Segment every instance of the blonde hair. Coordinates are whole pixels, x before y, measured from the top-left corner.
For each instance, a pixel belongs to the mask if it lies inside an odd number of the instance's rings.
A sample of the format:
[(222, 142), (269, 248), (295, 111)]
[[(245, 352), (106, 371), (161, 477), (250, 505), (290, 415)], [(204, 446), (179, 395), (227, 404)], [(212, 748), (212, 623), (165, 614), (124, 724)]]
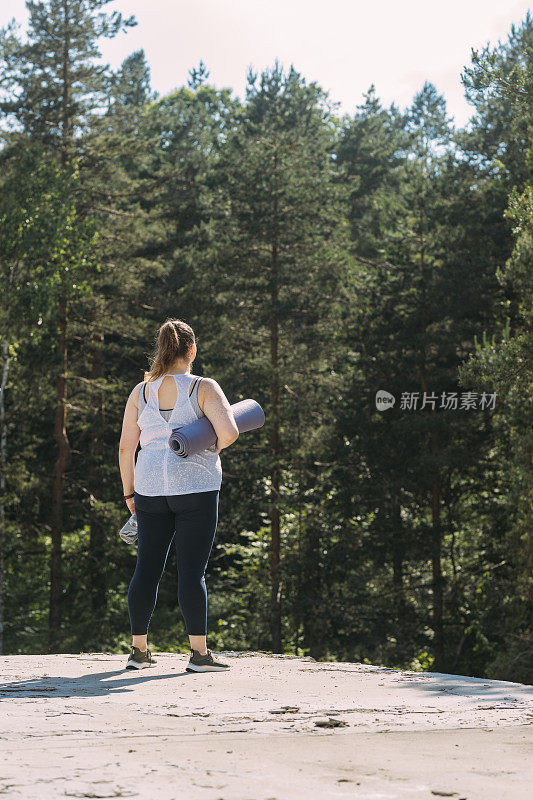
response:
[(150, 364), (149, 370), (144, 372), (144, 381), (153, 381), (165, 374), (177, 359), (188, 360), (191, 346), (196, 344), (196, 338), (193, 330), (185, 321), (168, 318), (160, 327), (157, 333), (155, 347), (152, 354), (149, 358)]

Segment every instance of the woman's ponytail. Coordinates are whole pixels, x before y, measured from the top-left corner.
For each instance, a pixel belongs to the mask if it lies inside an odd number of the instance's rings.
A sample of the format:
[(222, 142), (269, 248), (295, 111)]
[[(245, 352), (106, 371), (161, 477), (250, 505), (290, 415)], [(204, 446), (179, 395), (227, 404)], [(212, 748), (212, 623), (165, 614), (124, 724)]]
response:
[(191, 347), (197, 343), (193, 329), (185, 321), (168, 318), (160, 327), (157, 334), (154, 350), (150, 358), (150, 369), (145, 374), (144, 380), (153, 381), (166, 373), (177, 360), (189, 360)]

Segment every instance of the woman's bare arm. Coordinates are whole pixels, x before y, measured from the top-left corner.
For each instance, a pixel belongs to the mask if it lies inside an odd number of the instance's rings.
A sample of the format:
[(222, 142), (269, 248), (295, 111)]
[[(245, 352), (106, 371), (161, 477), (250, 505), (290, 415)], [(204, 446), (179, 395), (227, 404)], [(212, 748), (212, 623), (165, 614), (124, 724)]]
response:
[(134, 480), (135, 454), (140, 436), (140, 429), (137, 423), (138, 411), (138, 400), (141, 383), (135, 386), (130, 394), (126, 403), (123, 419), (122, 431), (119, 446), (119, 462), (121, 477), (125, 495), (130, 494), (134, 491)]
[(198, 389), (198, 403), (201, 409), (211, 423), (217, 435), (216, 448), (218, 452), (232, 444), (240, 435), (229, 402), (222, 389), (215, 379), (203, 378)]

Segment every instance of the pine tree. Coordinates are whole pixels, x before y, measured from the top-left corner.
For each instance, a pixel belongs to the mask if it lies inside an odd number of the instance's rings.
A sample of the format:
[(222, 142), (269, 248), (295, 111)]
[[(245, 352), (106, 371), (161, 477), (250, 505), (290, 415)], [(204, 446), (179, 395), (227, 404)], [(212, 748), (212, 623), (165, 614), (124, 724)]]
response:
[[(78, 143), (92, 116), (99, 114), (106, 97), (108, 76), (107, 68), (98, 63), (99, 53), (95, 43), (99, 37), (113, 37), (120, 31), (134, 24), (133, 17), (125, 20), (116, 12), (109, 14), (101, 11), (107, 0), (47, 0), (47, 2), (28, 2), (29, 20), (26, 42), (16, 36), (16, 27), (13, 22), (1, 32), (0, 40), (3, 56), (0, 72), (4, 90), (11, 95), (0, 103), (0, 109), (16, 126), (13, 138), (20, 132), (46, 148), (47, 155), (59, 163), (69, 186), (69, 178), (77, 174), (79, 156)], [(71, 449), (67, 431), (68, 331), (72, 285), (69, 279), (69, 264), (66, 260), (59, 268), (62, 275), (62, 289), (57, 305), (57, 349), (58, 359), (56, 381), (57, 401), (55, 423), (57, 454), (53, 475), (51, 519), (52, 552), (51, 557), (49, 649), (53, 651), (60, 645), (61, 632), (63, 498), (65, 475), (71, 460)]]
[[(310, 437), (305, 452), (305, 480), (297, 491), (313, 493), (317, 468), (313, 466), (311, 426), (321, 424), (311, 413), (319, 399), (327, 403), (330, 374), (328, 364), (339, 305), (343, 302), (343, 282), (346, 271), (339, 194), (333, 150), (335, 127), (326, 95), (315, 83), (308, 86), (292, 66), (287, 75), (278, 64), (258, 76), (248, 72), (247, 103), (226, 142), (217, 166), (218, 177), (213, 212), (216, 240), (209, 271), (218, 323), (215, 342), (221, 362), (229, 348), (232, 364), (226, 355), (226, 379), (243, 393), (249, 384), (270, 386), (263, 400), (267, 407), (268, 455), (263, 462), (256, 453), (253, 470), (269, 474), (268, 489), (270, 540), (270, 641), (274, 652), (282, 652), (282, 597), (288, 574), (284, 579), (281, 545), (285, 513), (293, 504), (285, 485), (293, 480), (296, 430), (301, 430), (301, 442)], [(305, 603), (307, 644), (315, 654), (322, 648), (318, 628), (325, 615), (316, 612), (320, 596), (320, 570), (317, 562), (305, 586), (309, 602)], [(317, 534), (310, 514), (306, 530), (309, 549), (317, 550)], [(246, 352), (246, 371), (233, 353)], [(252, 490), (260, 499), (262, 488), (256, 483)], [(291, 419), (290, 429), (281, 421)]]
[(507, 223), (512, 226), (514, 246), (509, 258), (500, 260), (497, 276), (507, 299), (504, 309), (507, 319), (487, 320), (482, 336), (478, 337), (475, 350), (460, 371), (461, 382), (479, 387), (488, 386), (503, 398), (500, 412), (495, 421), (493, 447), (502, 466), (493, 483), (506, 499), (507, 524), (500, 551), (503, 564), (510, 562), (514, 568), (506, 567), (490, 579), (495, 597), (494, 608), (499, 614), (501, 595), (510, 595), (506, 618), (499, 625), (501, 631), (498, 652), (489, 668), (489, 673), (496, 678), (531, 682), (531, 657), (533, 637), (533, 583), (531, 579), (533, 563), (533, 517), (530, 497), (532, 483), (531, 454), (533, 446), (531, 427), (533, 392), (533, 344), (532, 329), (533, 287), (532, 282), (533, 236), (533, 20), (529, 11), (520, 27), (512, 26), (507, 42), (472, 53), (472, 66), (465, 68), (462, 78), (469, 97), (478, 112), (467, 145), (482, 159), (488, 174), (497, 173), (501, 190), (508, 192), (507, 206), (499, 221), (500, 225)]

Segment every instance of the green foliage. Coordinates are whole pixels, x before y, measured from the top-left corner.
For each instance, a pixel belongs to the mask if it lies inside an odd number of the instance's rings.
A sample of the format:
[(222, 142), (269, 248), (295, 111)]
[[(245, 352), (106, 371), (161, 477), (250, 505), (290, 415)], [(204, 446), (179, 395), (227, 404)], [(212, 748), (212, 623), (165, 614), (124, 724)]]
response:
[[(0, 194), (0, 319), (8, 374), (2, 434), (5, 440), (5, 652), (41, 652), (47, 637), (53, 467), (56, 461), (58, 309), (62, 302), (68, 311), (67, 431), (71, 452), (63, 496), (61, 650), (128, 649), (127, 591), (137, 554), (116, 535), (128, 513), (122, 501), (117, 451), (125, 399), (142, 375), (158, 324), (168, 316), (185, 318), (197, 333), (198, 357), (192, 371), (217, 378), (232, 402), (254, 396), (265, 409), (267, 424), (223, 452), (223, 478), (217, 534), (207, 573), (209, 645), (214, 649), (271, 649), (272, 519), (280, 509), (280, 590), (282, 651), (315, 657), (531, 681), (532, 569), (531, 465), (532, 345), (531, 16), (501, 45), (474, 53), (463, 80), (476, 115), (464, 131), (453, 128), (442, 96), (426, 81), (406, 111), (383, 107), (372, 85), (354, 114), (338, 118), (326, 91), (276, 63), (259, 75), (249, 71), (244, 101), (211, 85), (205, 63), (191, 70), (187, 84), (162, 97), (152, 91), (144, 51), (133, 52), (115, 72), (101, 63), (96, 41), (135, 24), (103, 10), (104, 0), (30, 3), (30, 29), (24, 42), (12, 24), (1, 33), (2, 127)], [(176, 596), (175, 555), (171, 552), (150, 628), (152, 647), (179, 652), (189, 647)], [(482, 410), (404, 409), (399, 402), (403, 392), (462, 392), (497, 392), (496, 408)], [(60, 91), (62, 60), (70, 19), (78, 16), (69, 52), (70, 82), (66, 95)], [(377, 411), (374, 396), (382, 388), (395, 394), (395, 407)]]

